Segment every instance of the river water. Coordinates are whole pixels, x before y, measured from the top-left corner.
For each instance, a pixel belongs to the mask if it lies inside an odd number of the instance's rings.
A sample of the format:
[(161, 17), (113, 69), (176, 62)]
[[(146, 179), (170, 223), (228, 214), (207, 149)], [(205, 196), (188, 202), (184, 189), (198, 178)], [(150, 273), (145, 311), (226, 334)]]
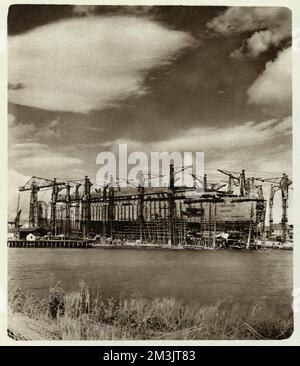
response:
[(123, 249), (68, 249), (8, 248), (8, 287), (10, 291), (18, 287), (35, 292), (40, 295), (46, 295), (51, 287), (61, 280), (61, 286), (67, 291), (76, 291), (81, 280), (85, 281), (91, 290), (100, 291), (103, 297), (129, 297), (139, 295), (146, 298), (165, 297), (174, 297), (184, 303), (202, 305), (215, 305), (219, 303), (249, 305), (263, 300), (270, 310), (274, 310), (278, 313), (286, 313), (290, 311), (292, 298), (292, 265), (293, 251), (288, 251), (271, 249), (263, 251), (228, 251), (224, 250), (208, 251), (177, 250)]

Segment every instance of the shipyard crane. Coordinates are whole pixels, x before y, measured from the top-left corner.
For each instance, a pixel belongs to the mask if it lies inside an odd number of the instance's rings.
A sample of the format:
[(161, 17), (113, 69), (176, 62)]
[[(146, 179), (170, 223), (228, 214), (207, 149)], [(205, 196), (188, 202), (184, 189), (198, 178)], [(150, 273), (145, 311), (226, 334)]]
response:
[(83, 194), (81, 202), (82, 203), (81, 208), (81, 214), (82, 230), (83, 238), (87, 238), (89, 234), (90, 229), (91, 215), (91, 188), (93, 185), (88, 177), (89, 176), (85, 176), (83, 186)]
[[(108, 218), (110, 235), (111, 239), (113, 238), (113, 230), (114, 212), (115, 190), (114, 186), (115, 186), (114, 178), (111, 174), (108, 181), (110, 182), (104, 181), (102, 186), (98, 185), (95, 189), (95, 192), (100, 195), (102, 190), (102, 194), (104, 205), (104, 214), (103, 227), (103, 231), (104, 237), (107, 233), (107, 226), (106, 217)], [(116, 185), (118, 189), (119, 191), (120, 189), (118, 179), (116, 179)], [(108, 198), (108, 208), (106, 204)]]
[(240, 196), (242, 197), (246, 195), (247, 191), (247, 183), (245, 175), (245, 170), (241, 170), (243, 171), (240, 173), (230, 171), (219, 169), (218, 170), (218, 171), (228, 176), (229, 177), (228, 184), (228, 188), (227, 192), (229, 193), (233, 193), (233, 191), (232, 184), (233, 186), (234, 182), (238, 182), (240, 189)]
[(262, 182), (271, 183), (270, 188), (269, 211), (269, 216), (270, 234), (272, 233), (273, 217), (273, 208), (274, 198), (276, 191), (281, 191), (282, 209), (282, 218), (281, 222), (282, 226), (282, 242), (285, 243), (286, 239), (286, 235), (287, 229), (286, 227), (288, 219), (287, 215), (288, 201), (288, 194), (290, 186), (293, 182), (289, 179), (287, 174), (283, 173), (282, 177), (267, 178), (261, 179), (263, 178), (254, 178), (257, 180)]
[[(75, 206), (75, 218), (76, 228), (78, 231), (82, 228), (82, 234), (84, 238), (88, 237), (90, 231), (91, 213), (91, 188), (93, 185), (87, 175), (84, 179), (80, 179), (68, 180), (66, 183), (66, 188), (67, 190), (65, 198), (66, 206), (67, 232), (71, 231), (70, 230), (70, 217), (71, 197), (70, 192), (71, 184), (75, 184), (75, 196), (74, 198), (76, 203)], [(83, 184), (83, 190), (81, 199), (79, 193), (79, 189)], [(81, 200), (81, 215), (80, 214), (80, 202)], [(79, 227), (80, 222), (82, 227)], [(80, 221), (80, 215), (81, 219)]]
[(154, 175), (149, 173), (147, 177), (145, 177), (144, 173), (140, 170), (137, 174), (138, 185), (132, 182), (128, 179), (117, 178), (117, 182), (123, 181), (132, 186), (138, 189), (139, 197), (138, 214), (140, 233), (140, 239), (141, 243), (143, 241), (144, 223), (144, 204), (145, 184), (147, 180), (149, 180), (160, 177), (164, 176), (162, 175)]
[(169, 190), (168, 194), (169, 202), (169, 241), (170, 245), (175, 245), (177, 240), (176, 238), (175, 225), (174, 226), (175, 212), (176, 207), (175, 204), (175, 195), (176, 189), (175, 185), (176, 179), (176, 175), (182, 172), (186, 169), (192, 168), (191, 164), (190, 166), (184, 166), (180, 167), (174, 168), (174, 164), (170, 164), (169, 177)]
[[(81, 179), (69, 179), (65, 182), (65, 186), (61, 189), (66, 189), (66, 193), (65, 193), (64, 197), (59, 196), (58, 202), (65, 202), (66, 212), (66, 235), (69, 235), (71, 231), (71, 206), (75, 207), (75, 213), (74, 211), (75, 221), (75, 225), (74, 229), (78, 234), (81, 230), (80, 207), (80, 202), (82, 197), (79, 192), (79, 188), (84, 184), (85, 178)], [(73, 188), (76, 190), (71, 195), (71, 189)], [(75, 202), (74, 206), (71, 202)]]
[(18, 229), (20, 226), (20, 217), (22, 209), (19, 208), (20, 204), (20, 192), (18, 195), (17, 207), (16, 214), (14, 221), (14, 225), (15, 229)]
[[(147, 179), (144, 175), (142, 171), (139, 171), (137, 175), (138, 183), (139, 184), (136, 184), (132, 182), (131, 183), (129, 179), (116, 178), (117, 182), (123, 181), (135, 188), (137, 188), (139, 195), (138, 216), (139, 223), (140, 239), (141, 243), (143, 241), (144, 221), (144, 200), (145, 186), (145, 182)], [(151, 179), (149, 174), (148, 179)]]
[(60, 186), (65, 184), (62, 182), (56, 182), (56, 177), (52, 180), (35, 176), (32, 176), (26, 183), (25, 185), (19, 187), (20, 192), (26, 191), (30, 191), (30, 197), (29, 220), (29, 227), (37, 227), (39, 224), (39, 215), (38, 192), (41, 190), (46, 190), (52, 188), (51, 210), (51, 214), (52, 224), (55, 217), (55, 213), (56, 215), (55, 208), (57, 195), (56, 192)]
[[(193, 166), (177, 167), (175, 171), (174, 164), (170, 164), (169, 179), (169, 190), (168, 194), (169, 202), (169, 240), (171, 245), (174, 245), (176, 241), (175, 229), (174, 227), (175, 205), (175, 195), (176, 189), (175, 185), (176, 179), (176, 175), (182, 172), (186, 169)], [(143, 241), (144, 212), (144, 204), (145, 182), (149, 180), (166, 176), (159, 173), (159, 175), (153, 174), (148, 174), (147, 178), (142, 171), (139, 171), (137, 175), (138, 184), (137, 185), (131, 182), (127, 179), (126, 182), (132, 186), (138, 189), (139, 195), (139, 210), (138, 214), (140, 226), (140, 240)], [(122, 180), (121, 177), (117, 179)]]
[[(178, 176), (176, 177), (177, 174), (182, 173), (187, 169), (189, 169), (193, 168), (193, 165), (189, 165), (187, 166), (181, 166), (174, 168), (174, 186), (175, 186), (175, 184), (179, 179), (180, 181), (180, 177)], [(192, 174), (188, 172), (190, 177), (191, 174), (192, 176)], [(179, 187), (176, 187), (178, 186), (174, 187), (175, 188), (179, 188)], [(186, 183), (185, 179), (184, 182), (185, 183)], [(182, 188), (181, 186), (180, 189), (181, 188)], [(186, 185), (185, 186), (186, 188)]]
[[(103, 224), (103, 234), (105, 237), (107, 233), (107, 229), (106, 220), (107, 216), (110, 218), (112, 212), (110, 207), (108, 207), (108, 211), (106, 205), (107, 197), (109, 196), (108, 206), (112, 206), (114, 199), (114, 188), (109, 186), (112, 186), (111, 181), (112, 183), (112, 179), (111, 177), (110, 182), (104, 181), (102, 185), (103, 186), (98, 185), (94, 188), (96, 193), (100, 195), (102, 194), (103, 202), (104, 202), (103, 213), (104, 211), (103, 217), (104, 215)], [(108, 196), (107, 191), (109, 189), (110, 189), (110, 193)]]
[(51, 207), (50, 214), (50, 235), (52, 236), (56, 236), (57, 232), (55, 231), (57, 230), (56, 223), (56, 219), (57, 217), (56, 212), (58, 197), (59, 192), (66, 187), (64, 187), (65, 183), (64, 182), (60, 183), (57, 183), (56, 178), (54, 178), (52, 184), (52, 189), (50, 207)]
[(213, 191), (219, 192), (223, 192), (219, 190), (227, 185), (227, 184), (220, 182), (214, 183), (210, 182), (212, 183), (208, 183), (208, 187), (210, 187), (206, 190), (210, 191), (215, 192)]
[(273, 208), (275, 192), (279, 190), (281, 188), (277, 186), (274, 186), (272, 183), (270, 186), (270, 190), (269, 207), (269, 220), (270, 234), (272, 234), (273, 228)]
[[(223, 191), (219, 190), (227, 185), (227, 184), (223, 182), (212, 183), (208, 183), (207, 178), (207, 174), (204, 174), (203, 180), (199, 177), (194, 174), (192, 174), (193, 179), (194, 179), (196, 191), (200, 191), (200, 193), (204, 192), (202, 197), (217, 196), (223, 196), (227, 193)], [(197, 186), (196, 182), (200, 182), (200, 186)], [(201, 188), (203, 185), (203, 191)]]
[(75, 226), (77, 233), (79, 233), (81, 228), (80, 225), (80, 210), (79, 193), (79, 188), (83, 185), (80, 183), (76, 183), (75, 188), (75, 222)]
[(218, 171), (228, 176), (229, 178), (227, 185), (227, 193), (232, 195), (233, 191), (233, 185), (240, 187), (240, 194), (238, 198), (232, 199), (235, 201), (263, 201), (264, 199), (263, 195), (262, 186), (255, 185), (255, 180), (259, 180), (259, 178), (251, 177), (246, 179), (245, 173), (245, 169), (240, 173), (219, 169)]
[(66, 189), (65, 198), (64, 200), (65, 204), (65, 210), (66, 208), (65, 215), (65, 223), (66, 221), (65, 228), (65, 234), (68, 238), (70, 234), (71, 222), (71, 195), (70, 193), (71, 189), (71, 185), (69, 181), (65, 183), (65, 186), (61, 187), (58, 192), (62, 191), (62, 190)]

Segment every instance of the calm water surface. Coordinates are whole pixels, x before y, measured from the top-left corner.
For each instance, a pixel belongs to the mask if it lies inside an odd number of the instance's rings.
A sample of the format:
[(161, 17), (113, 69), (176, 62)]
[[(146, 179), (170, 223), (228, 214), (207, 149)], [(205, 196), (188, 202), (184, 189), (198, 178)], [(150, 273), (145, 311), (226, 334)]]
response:
[(257, 251), (184, 251), (150, 250), (128, 249), (52, 249), (8, 248), (8, 281), (9, 291), (18, 287), (36, 292), (41, 295), (47, 294), (49, 288), (60, 281), (63, 288), (68, 291), (78, 290), (78, 283), (83, 279), (91, 289), (99, 289), (104, 297), (128, 297), (134, 294), (139, 294), (147, 298), (162, 297), (174, 297), (184, 302), (205, 305), (214, 305), (219, 302), (238, 304), (250, 304), (262, 299), (271, 308), (281, 313), (289, 311), (291, 307), (292, 291), (292, 251), (275, 250)]

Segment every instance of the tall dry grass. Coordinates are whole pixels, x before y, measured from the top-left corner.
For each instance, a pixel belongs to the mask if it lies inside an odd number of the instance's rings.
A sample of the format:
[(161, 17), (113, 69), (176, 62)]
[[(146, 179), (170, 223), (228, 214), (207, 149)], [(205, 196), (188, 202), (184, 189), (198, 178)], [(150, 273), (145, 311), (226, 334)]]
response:
[(126, 299), (103, 299), (99, 292), (91, 293), (82, 280), (77, 293), (67, 293), (57, 284), (54, 288), (50, 289), (48, 299), (40, 299), (34, 295), (17, 290), (9, 298), (9, 308), (11, 317), (18, 315), (34, 321), (40, 323), (42, 329), (51, 328), (51, 335), (44, 332), (45, 339), (78, 340), (144, 339), (177, 339), (181, 340), (250, 339), (284, 339), (291, 336), (293, 328), (293, 321), (292, 314), (283, 318), (278, 318), (274, 315), (268, 315), (260, 302), (247, 309), (240, 309), (226, 308), (221, 304), (207, 307), (187, 306), (174, 299), (165, 298), (148, 300), (141, 297)]

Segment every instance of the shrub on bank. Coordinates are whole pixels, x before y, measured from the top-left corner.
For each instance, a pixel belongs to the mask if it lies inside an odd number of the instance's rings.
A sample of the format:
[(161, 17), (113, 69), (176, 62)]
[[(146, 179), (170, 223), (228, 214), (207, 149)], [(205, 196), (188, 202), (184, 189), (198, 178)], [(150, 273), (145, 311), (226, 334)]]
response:
[[(57, 334), (57, 339), (82, 340), (135, 339), (192, 339), (196, 340), (209, 339), (282, 339), (287, 338), (292, 334), (293, 326), (293, 319), (291, 314), (285, 318), (270, 317), (266, 318), (266, 314), (262, 314), (263, 309), (257, 304), (241, 312), (234, 309), (226, 309), (219, 304), (215, 306), (203, 307), (185, 305), (174, 299), (167, 298), (148, 300), (141, 297), (126, 299), (103, 299), (98, 293), (92, 294), (82, 280), (78, 293), (67, 294), (58, 284), (50, 290), (48, 299), (41, 299), (31, 294), (18, 290), (9, 297), (10, 316), (21, 314), (29, 319), (39, 320), (45, 330), (47, 324), (56, 329), (50, 335)], [(48, 339), (46, 333), (44, 339)]]

